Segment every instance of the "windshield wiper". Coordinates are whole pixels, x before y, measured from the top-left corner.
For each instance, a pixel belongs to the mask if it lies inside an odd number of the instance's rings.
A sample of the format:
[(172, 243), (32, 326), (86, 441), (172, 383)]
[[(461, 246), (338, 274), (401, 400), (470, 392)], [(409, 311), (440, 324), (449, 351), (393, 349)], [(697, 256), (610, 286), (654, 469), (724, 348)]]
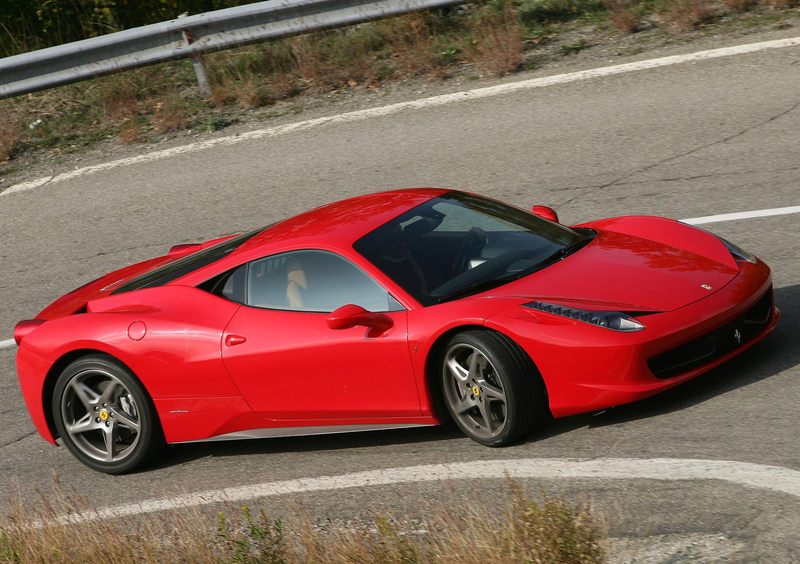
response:
[(533, 267), (527, 272), (528, 274), (557, 262), (576, 252), (590, 243), (593, 239), (593, 237), (588, 237), (566, 246), (558, 250)]
[(455, 299), (463, 296), (482, 292), (493, 288), (503, 284), (509, 281), (517, 278), (516, 274), (513, 276), (486, 280), (473, 284), (467, 286), (438, 298), (437, 303), (441, 303)]
[(576, 252), (591, 242), (595, 236), (589, 236), (585, 238), (564, 247), (556, 251), (540, 262), (534, 265), (503, 277), (480, 281), (461, 288), (438, 298), (437, 303), (441, 303), (465, 296), (482, 292), (522, 278), (546, 267)]

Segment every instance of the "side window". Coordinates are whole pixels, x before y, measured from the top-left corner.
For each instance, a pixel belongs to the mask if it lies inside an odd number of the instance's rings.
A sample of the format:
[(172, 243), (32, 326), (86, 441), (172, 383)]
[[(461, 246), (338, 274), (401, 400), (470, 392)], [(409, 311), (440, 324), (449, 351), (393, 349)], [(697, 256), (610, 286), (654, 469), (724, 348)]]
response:
[(247, 269), (247, 265), (241, 265), (241, 266), (217, 276), (199, 285), (198, 288), (202, 289), (210, 293), (224, 298), (237, 303), (244, 303), (244, 299), (245, 277)]
[(365, 273), (349, 261), (331, 252), (307, 250), (279, 254), (254, 261), (249, 266), (247, 277), (247, 305), (264, 308), (328, 313), (346, 304), (354, 304), (374, 312), (395, 311), (402, 308), (391, 295)]

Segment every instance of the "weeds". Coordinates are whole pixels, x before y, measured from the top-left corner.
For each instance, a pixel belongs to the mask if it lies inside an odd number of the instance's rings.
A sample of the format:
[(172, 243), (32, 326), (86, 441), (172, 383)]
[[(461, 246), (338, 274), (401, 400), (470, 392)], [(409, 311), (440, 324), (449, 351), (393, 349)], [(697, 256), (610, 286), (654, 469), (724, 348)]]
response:
[[(638, 27), (642, 17), (642, 9), (641, 0), (603, 0), (603, 4), (607, 11), (612, 22), (616, 29), (628, 33), (634, 32)], [(733, 1), (743, 1), (741, 0), (730, 0)]]
[(4, 161), (10, 159), (16, 151), (22, 138), (23, 131), (20, 117), (7, 103), (0, 105), (0, 161)]
[(759, 4), (760, 3), (770, 6), (775, 9), (784, 9), (799, 5), (800, 1), (796, 0), (759, 0)]
[(177, 95), (173, 94), (168, 96), (161, 101), (157, 102), (155, 110), (155, 130), (161, 133), (167, 133), (186, 129), (189, 125), (187, 104)]
[(708, 20), (713, 16), (713, 8), (709, 0), (669, 0), (662, 3), (659, 12), (662, 17), (665, 24), (679, 31), (687, 31)]
[(258, 511), (258, 518), (254, 518), (249, 507), (242, 506), (244, 524), (242, 528), (233, 531), (223, 511), (219, 513), (219, 523), (217, 531), (225, 546), (232, 562), (240, 564), (287, 564), (287, 550), (283, 522), (279, 520), (270, 521), (262, 509)]
[(562, 54), (566, 56), (576, 54), (590, 45), (584, 38), (578, 41), (570, 44), (562, 45), (561, 48)]
[(383, 34), (395, 71), (402, 76), (412, 76), (427, 74), (439, 78), (444, 76), (444, 67), (457, 55), (458, 49), (444, 45), (437, 49), (435, 43), (437, 32), (433, 24), (433, 18), (428, 14), (414, 14), (406, 16), (387, 20), (381, 24)]
[(734, 13), (743, 12), (747, 10), (755, 3), (754, 0), (721, 0), (725, 6), (729, 11)]
[(521, 555), (524, 562), (556, 562), (560, 564), (584, 564), (604, 562), (604, 554), (600, 545), (601, 537), (600, 530), (597, 523), (586, 507), (576, 507), (567, 503), (562, 499), (556, 500), (543, 495), (542, 503), (532, 502), (516, 482), (510, 481), (509, 486), (513, 494), (512, 503), (513, 517), (510, 528), (517, 545), (521, 547)]
[(300, 77), (311, 90), (320, 91), (338, 88), (346, 84), (347, 76), (329, 58), (325, 56), (325, 52), (330, 50), (329, 37), (320, 42), (313, 41), (307, 36), (300, 36), (293, 41), (292, 50)]
[(484, 11), (479, 17), (474, 29), (474, 40), (471, 47), (468, 51), (471, 60), (481, 69), (493, 76), (503, 76), (519, 68), (522, 62), (522, 38), (519, 18), (511, 0), (501, 0), (497, 5), (488, 5)]
[[(428, 507), (430, 518), (423, 522), (405, 523), (384, 515), (376, 515), (369, 524), (354, 527), (316, 526), (304, 515), (289, 523), (268, 516), (263, 509), (253, 510), (248, 506), (219, 513), (215, 524), (198, 510), (173, 510), (145, 516), (60, 523), (52, 507), (59, 505), (46, 500), (38, 511), (18, 506), (12, 515), (0, 520), (0, 563), (69, 562), (111, 561), (121, 564), (161, 562), (211, 564), (297, 564), (311, 562), (318, 564), (450, 564), (517, 563), (600, 564), (605, 562), (599, 525), (588, 509), (544, 496), (541, 501), (532, 500), (516, 482), (509, 481), (511, 500), (504, 509), (473, 504), (454, 511)], [(86, 510), (82, 503), (66, 499), (65, 505)], [(37, 529), (25, 528), (32, 521), (38, 521)]]

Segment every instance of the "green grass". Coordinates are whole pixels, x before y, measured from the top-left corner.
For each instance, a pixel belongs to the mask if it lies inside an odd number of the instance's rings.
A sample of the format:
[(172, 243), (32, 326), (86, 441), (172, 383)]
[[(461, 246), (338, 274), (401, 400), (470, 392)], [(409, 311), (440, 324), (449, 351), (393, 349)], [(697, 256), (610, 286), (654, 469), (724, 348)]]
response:
[(578, 53), (582, 50), (589, 46), (589, 44), (584, 38), (576, 42), (561, 46), (561, 50), (563, 55), (573, 55)]

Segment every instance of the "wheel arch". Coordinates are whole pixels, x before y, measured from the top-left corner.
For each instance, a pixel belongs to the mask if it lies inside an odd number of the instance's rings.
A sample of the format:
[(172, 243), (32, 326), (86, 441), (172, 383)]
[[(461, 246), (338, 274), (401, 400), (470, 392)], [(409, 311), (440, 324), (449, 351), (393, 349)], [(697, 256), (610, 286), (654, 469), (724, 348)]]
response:
[(450, 420), (449, 414), (444, 402), (441, 378), (437, 377), (441, 359), (447, 345), (454, 336), (460, 333), (476, 330), (484, 331), (492, 334), (504, 342), (510, 350), (517, 358), (520, 365), (525, 367), (532, 376), (538, 379), (544, 392), (545, 398), (544, 406), (549, 414), (549, 398), (546, 385), (536, 364), (527, 352), (511, 337), (497, 329), (478, 324), (467, 324), (454, 327), (439, 335), (431, 346), (426, 359), (425, 370), (427, 386), (437, 416), (446, 421)]
[[(89, 356), (103, 356), (112, 359), (127, 369), (139, 382), (146, 393), (152, 404), (153, 400), (148, 391), (136, 373), (124, 362), (119, 357), (98, 349), (84, 348), (71, 351), (64, 354), (56, 360), (50, 368), (45, 378), (42, 390), (42, 404), (44, 413), (48, 428), (54, 439), (59, 438), (59, 434), (55, 425), (53, 409), (52, 408), (52, 398), (55, 388), (56, 382), (63, 370), (73, 362), (81, 358)], [(158, 416), (157, 409), (155, 414)]]

